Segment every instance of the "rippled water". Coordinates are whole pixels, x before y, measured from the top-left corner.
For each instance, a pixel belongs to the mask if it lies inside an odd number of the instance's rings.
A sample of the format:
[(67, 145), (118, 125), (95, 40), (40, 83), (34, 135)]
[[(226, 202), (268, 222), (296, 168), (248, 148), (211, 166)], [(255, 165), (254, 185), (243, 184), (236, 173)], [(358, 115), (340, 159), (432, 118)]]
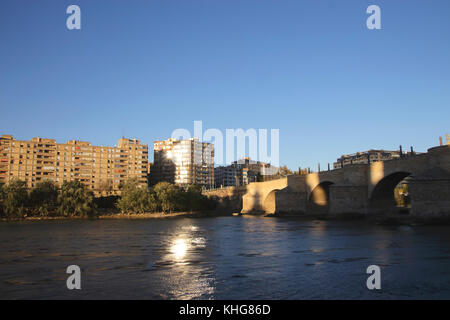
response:
[[(334, 222), (254, 217), (222, 217), (218, 218), (157, 220), (45, 221), (0, 224), (0, 299), (45, 299), (49, 298), (92, 299), (112, 298), (167, 299), (369, 299), (450, 298), (450, 227), (385, 227), (356, 222)], [(369, 291), (366, 287), (366, 268), (373, 263), (381, 267), (382, 290)], [(81, 290), (67, 290), (65, 269), (73, 263), (82, 268)]]

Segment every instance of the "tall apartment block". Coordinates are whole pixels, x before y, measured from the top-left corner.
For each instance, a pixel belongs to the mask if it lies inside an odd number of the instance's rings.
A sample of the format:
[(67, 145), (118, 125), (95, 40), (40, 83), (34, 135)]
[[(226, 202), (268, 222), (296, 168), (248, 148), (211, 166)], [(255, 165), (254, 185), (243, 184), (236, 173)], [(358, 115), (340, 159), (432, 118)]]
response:
[(97, 195), (104, 195), (119, 194), (119, 184), (130, 178), (138, 178), (140, 183), (147, 184), (148, 159), (148, 146), (140, 144), (140, 140), (123, 138), (118, 141), (118, 147), (93, 146), (88, 142), (71, 140), (64, 144), (56, 143), (55, 139), (33, 138), (29, 141), (17, 140), (10, 135), (1, 135), (0, 140), (0, 183), (6, 183), (15, 178), (25, 181), (28, 187), (34, 187), (39, 181), (49, 180), (53, 181), (59, 186), (65, 181), (79, 180)]
[(151, 168), (151, 178), (152, 184), (163, 181), (173, 183), (184, 187), (192, 184), (196, 184), (206, 188), (211, 188), (214, 184), (214, 144), (202, 142), (195, 138), (185, 140), (171, 139), (160, 141), (154, 141), (154, 161)]

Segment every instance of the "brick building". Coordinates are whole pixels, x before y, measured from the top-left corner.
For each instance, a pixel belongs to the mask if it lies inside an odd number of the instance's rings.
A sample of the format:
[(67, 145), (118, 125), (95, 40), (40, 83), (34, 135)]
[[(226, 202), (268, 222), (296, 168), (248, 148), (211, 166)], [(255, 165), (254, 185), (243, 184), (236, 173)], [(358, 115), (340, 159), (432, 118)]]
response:
[(79, 180), (97, 195), (119, 194), (119, 184), (130, 178), (137, 178), (143, 184), (147, 184), (148, 158), (148, 146), (140, 144), (140, 140), (123, 138), (118, 141), (118, 147), (93, 146), (88, 142), (72, 140), (65, 143), (56, 143), (56, 139), (48, 139), (36, 137), (28, 141), (15, 139), (10, 135), (1, 135), (0, 140), (0, 183), (6, 183), (15, 178), (25, 181), (28, 187), (32, 188), (40, 181), (49, 180), (53, 181), (59, 186), (65, 181)]

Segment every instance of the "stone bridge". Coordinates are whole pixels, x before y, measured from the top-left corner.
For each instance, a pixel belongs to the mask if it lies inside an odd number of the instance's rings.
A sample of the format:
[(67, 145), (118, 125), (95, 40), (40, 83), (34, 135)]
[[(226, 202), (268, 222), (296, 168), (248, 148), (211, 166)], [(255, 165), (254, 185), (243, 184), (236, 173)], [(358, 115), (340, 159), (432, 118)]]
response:
[(349, 165), (339, 169), (304, 175), (291, 175), (281, 179), (264, 182), (251, 183), (247, 187), (247, 191), (242, 198), (242, 213), (278, 213), (324, 213), (336, 215), (346, 213), (373, 214), (397, 211), (394, 195), (394, 189), (398, 183), (407, 178), (410, 198), (410, 215), (437, 215), (450, 214), (450, 145), (430, 148), (427, 153), (402, 158), (388, 161)]

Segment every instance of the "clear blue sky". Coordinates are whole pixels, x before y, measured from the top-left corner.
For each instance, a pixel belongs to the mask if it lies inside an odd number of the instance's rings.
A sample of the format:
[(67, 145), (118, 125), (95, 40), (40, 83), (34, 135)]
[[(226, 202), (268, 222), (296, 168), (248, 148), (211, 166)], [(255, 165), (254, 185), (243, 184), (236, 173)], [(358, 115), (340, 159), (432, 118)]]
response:
[[(54, 138), (61, 142), (71, 139), (87, 140), (95, 144), (114, 145), (121, 136), (135, 137), (150, 145), (157, 139), (167, 139), (175, 128), (193, 129), (193, 120), (202, 120), (204, 128), (280, 128), (280, 162), (292, 168), (315, 166), (320, 161), (324, 167), (342, 154), (374, 148), (396, 149), (401, 144), (406, 148), (413, 145), (419, 152), (438, 144), (438, 137), (450, 131), (450, 0), (397, 1), (329, 0), (136, 0), (129, 1), (75, 0), (29, 0), (1, 0), (0, 5), (0, 133), (12, 134), (21, 140), (37, 136)], [(66, 7), (71, 4), (80, 5), (82, 13), (82, 30), (69, 32), (66, 27)], [(371, 31), (366, 28), (366, 8), (371, 4), (380, 5), (382, 12), (382, 30)]]

